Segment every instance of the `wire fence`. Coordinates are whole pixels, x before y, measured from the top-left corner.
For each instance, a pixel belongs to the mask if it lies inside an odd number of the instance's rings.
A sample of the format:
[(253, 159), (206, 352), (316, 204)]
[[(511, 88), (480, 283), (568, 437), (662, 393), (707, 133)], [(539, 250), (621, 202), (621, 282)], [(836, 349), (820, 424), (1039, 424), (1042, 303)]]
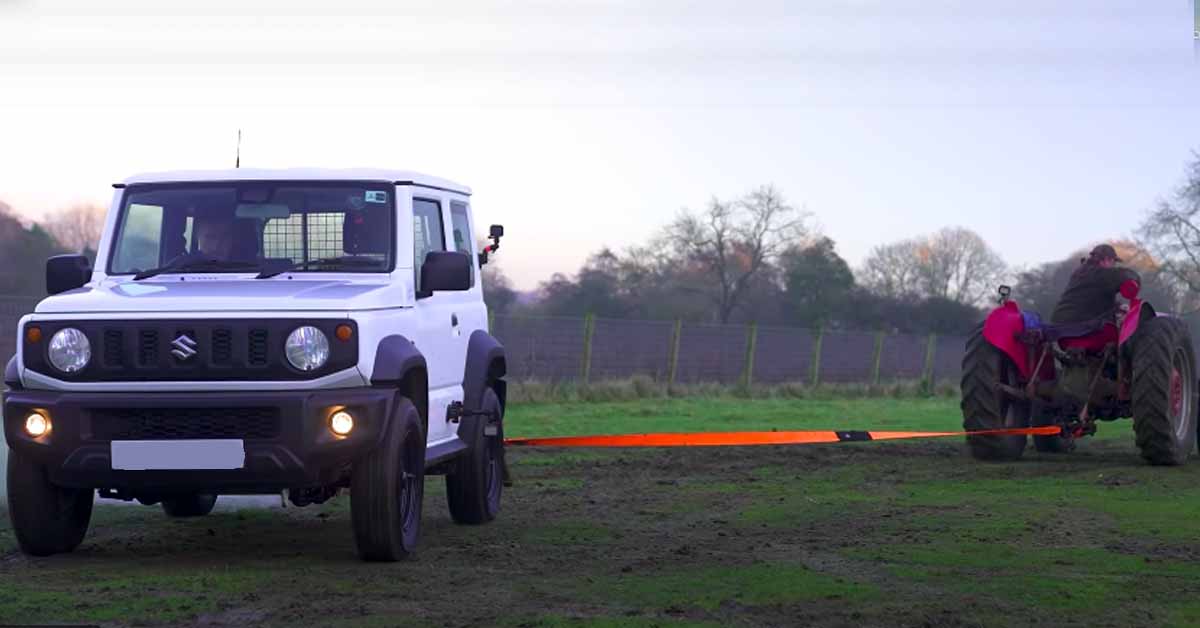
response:
[[(878, 383), (902, 380), (944, 381), (958, 379), (965, 338), (960, 336), (911, 335), (853, 331), (824, 331), (790, 327), (700, 324), (687, 322), (585, 318), (496, 316), (489, 320), (492, 332), (506, 348), (510, 377), (516, 379), (595, 381), (644, 376), (663, 383)], [(0, 297), (0, 356), (6, 361), (15, 351), (17, 321), (36, 306), (36, 297)]]

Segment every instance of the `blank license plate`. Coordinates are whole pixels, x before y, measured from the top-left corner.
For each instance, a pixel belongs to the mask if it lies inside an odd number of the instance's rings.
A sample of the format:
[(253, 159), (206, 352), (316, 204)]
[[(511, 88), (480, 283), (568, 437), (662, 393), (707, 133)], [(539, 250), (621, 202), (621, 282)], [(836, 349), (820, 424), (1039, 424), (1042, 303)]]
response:
[(157, 441), (153, 440), (127, 441), (113, 441), (111, 452), (112, 469), (117, 470), (218, 470), (241, 469), (245, 464), (244, 442), (239, 439), (205, 439), (195, 440)]

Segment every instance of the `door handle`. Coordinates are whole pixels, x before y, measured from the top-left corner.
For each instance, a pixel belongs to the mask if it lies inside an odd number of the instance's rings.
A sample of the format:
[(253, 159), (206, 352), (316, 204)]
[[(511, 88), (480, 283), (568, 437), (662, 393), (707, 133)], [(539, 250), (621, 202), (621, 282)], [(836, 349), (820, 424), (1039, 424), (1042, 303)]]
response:
[(452, 313), (451, 316), (451, 323), (452, 327), (454, 327), (458, 326), (459, 322), (458, 318), (456, 313)]

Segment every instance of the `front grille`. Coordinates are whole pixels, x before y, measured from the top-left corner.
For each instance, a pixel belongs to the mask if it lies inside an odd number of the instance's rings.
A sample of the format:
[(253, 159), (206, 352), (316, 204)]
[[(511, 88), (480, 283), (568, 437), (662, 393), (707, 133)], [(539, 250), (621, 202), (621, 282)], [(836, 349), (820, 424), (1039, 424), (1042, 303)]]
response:
[(138, 355), (138, 365), (144, 367), (152, 367), (157, 365), (158, 361), (158, 334), (156, 330), (142, 330), (139, 332)]
[[(71, 381), (104, 382), (127, 381), (296, 381), (314, 379), (351, 368), (358, 362), (358, 342), (336, 342), (335, 328), (342, 323), (354, 326), (354, 322), (343, 318), (311, 319), (264, 319), (231, 318), (223, 319), (52, 321), (39, 322), (47, 337), (65, 327), (77, 327), (86, 333), (96, 354), (91, 363), (80, 372), (65, 374), (50, 364), (44, 347), (24, 342), (25, 366), (34, 371)], [(284, 354), (284, 342), (289, 333), (301, 325), (312, 325), (321, 329), (331, 341), (329, 361), (320, 369), (304, 372), (291, 367)]]
[(262, 366), (267, 364), (268, 360), (268, 335), (267, 330), (261, 329), (255, 329), (250, 332), (249, 353), (249, 364), (253, 366)]
[(212, 339), (212, 360), (215, 365), (227, 365), (232, 362), (233, 348), (232, 333), (230, 329), (224, 328), (218, 328), (213, 330)]
[(93, 438), (97, 440), (174, 440), (197, 439), (272, 439), (278, 437), (280, 430), (280, 414), (277, 408), (252, 408), (148, 408), (126, 409), (98, 409), (91, 412)]
[(121, 330), (108, 329), (104, 333), (104, 361), (107, 366), (118, 368), (125, 366), (124, 353), (124, 336)]

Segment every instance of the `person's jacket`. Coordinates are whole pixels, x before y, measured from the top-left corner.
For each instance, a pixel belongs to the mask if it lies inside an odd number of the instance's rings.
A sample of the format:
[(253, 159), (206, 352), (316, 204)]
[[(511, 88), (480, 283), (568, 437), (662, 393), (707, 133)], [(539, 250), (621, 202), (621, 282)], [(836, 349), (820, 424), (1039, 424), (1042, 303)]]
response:
[(1052, 323), (1070, 323), (1090, 321), (1109, 315), (1115, 311), (1115, 298), (1124, 282), (1131, 280), (1140, 282), (1140, 275), (1131, 269), (1119, 267), (1104, 268), (1099, 266), (1085, 265), (1076, 270), (1071, 277), (1053, 312)]

